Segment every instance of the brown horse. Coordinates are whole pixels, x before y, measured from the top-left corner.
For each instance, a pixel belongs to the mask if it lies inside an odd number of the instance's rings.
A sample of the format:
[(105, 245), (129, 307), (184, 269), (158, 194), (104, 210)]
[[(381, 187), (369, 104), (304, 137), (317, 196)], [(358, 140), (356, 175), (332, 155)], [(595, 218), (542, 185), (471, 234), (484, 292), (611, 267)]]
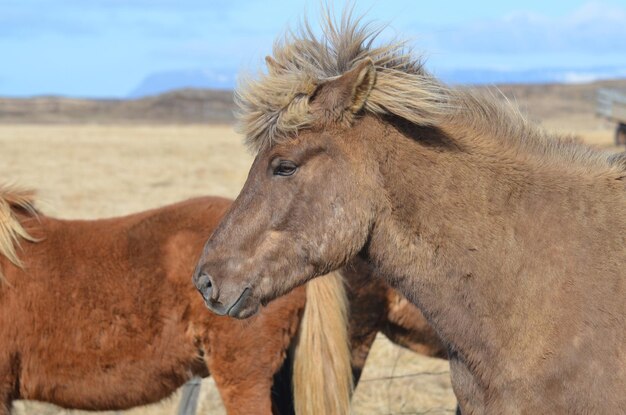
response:
[[(293, 346), (295, 403), (308, 402), (310, 406), (298, 408), (300, 413), (346, 413), (350, 389), (350, 369), (346, 335), (345, 300), (340, 280), (332, 276), (294, 292), (271, 303), (248, 323), (209, 313), (189, 280), (203, 244), (231, 203), (223, 198), (199, 198), (121, 218), (92, 221), (71, 221), (54, 219), (34, 211), (32, 193), (0, 188), (0, 266), (5, 282), (0, 288), (0, 414), (7, 414), (14, 399), (36, 399), (66, 407), (92, 410), (123, 409), (156, 401), (168, 395), (194, 375), (213, 375), (228, 413), (268, 413), (273, 411), (287, 414), (293, 410), (289, 379), (284, 379), (284, 369), (279, 372), (289, 348)], [(392, 339), (428, 355), (443, 356), (442, 346), (416, 309), (398, 309), (397, 294), (387, 286), (363, 286), (365, 268), (345, 270), (350, 309), (350, 333), (353, 345), (352, 370), (359, 375), (377, 331), (383, 331)], [(416, 314), (421, 326), (403, 326), (399, 318)], [(369, 314), (388, 315), (388, 319), (367, 320)], [(311, 368), (305, 365), (312, 355), (318, 357)], [(319, 332), (325, 336), (322, 342), (317, 340)], [(275, 379), (279, 387), (271, 391)]]
[[(120, 409), (156, 401), (168, 395), (194, 375), (206, 375), (207, 369), (214, 378), (229, 413), (271, 413), (272, 376), (279, 370), (298, 329), (311, 333), (322, 329), (306, 327), (319, 321), (306, 315), (320, 315), (331, 327), (324, 326), (325, 342), (320, 342), (301, 334), (296, 345), (296, 356), (301, 348), (321, 356), (332, 354), (335, 358), (318, 367), (324, 371), (295, 377), (309, 384), (317, 380), (332, 385), (334, 394), (321, 394), (308, 399), (321, 407), (347, 406), (351, 379), (344, 301), (339, 277), (331, 277), (307, 292), (305, 312), (305, 289), (275, 301), (253, 322), (243, 323), (211, 315), (197, 295), (190, 279), (202, 245), (230, 204), (228, 200), (217, 198), (199, 199), (122, 218), (93, 221), (68, 221), (33, 215), (28, 193), (6, 192), (2, 195), (3, 203), (4, 249), (7, 259), (0, 259), (0, 263), (6, 283), (0, 290), (0, 392), (3, 414), (15, 398), (46, 401), (70, 408), (93, 409)], [(40, 242), (22, 244), (20, 256), (22, 268), (9, 263), (16, 260), (12, 240), (29, 235)]]
[(626, 168), (608, 155), (550, 135), (527, 122), (510, 104), (475, 92), (446, 87), (424, 71), (421, 63), (399, 44), (373, 46), (373, 34), (346, 15), (338, 24), (329, 18), (320, 39), (306, 26), (277, 45), (268, 63), (269, 72), (238, 90), (242, 126), (249, 142), (258, 152), (243, 190), (207, 244), (195, 280), (211, 308), (218, 313), (229, 307), (238, 318), (253, 315), (261, 302), (266, 302), (318, 276), (341, 267), (357, 256), (366, 259), (380, 275), (418, 305), (449, 348), (453, 386), (464, 414), (540, 413), (626, 413)]

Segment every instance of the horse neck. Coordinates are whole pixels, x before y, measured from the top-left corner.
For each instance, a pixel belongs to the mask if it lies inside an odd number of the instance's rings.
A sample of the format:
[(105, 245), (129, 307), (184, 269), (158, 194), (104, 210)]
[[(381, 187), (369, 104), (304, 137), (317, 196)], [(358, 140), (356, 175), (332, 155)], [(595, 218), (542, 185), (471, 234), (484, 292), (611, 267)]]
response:
[[(543, 302), (550, 302), (564, 274), (576, 279), (584, 268), (574, 259), (565, 257), (562, 252), (585, 252), (591, 242), (577, 236), (568, 205), (575, 200), (579, 208), (586, 203), (579, 186), (553, 182), (544, 172), (534, 172), (530, 166), (487, 159), (482, 155), (474, 155), (458, 150), (421, 142), (392, 130), (377, 145), (381, 155), (379, 161), (388, 203), (377, 219), (367, 251), (369, 258), (387, 280), (418, 305), (449, 346), (475, 362), (493, 362), (497, 355), (515, 340), (531, 354), (534, 346), (522, 338), (526, 325), (541, 313), (550, 312)], [(548, 335), (549, 327), (538, 325), (534, 336)]]

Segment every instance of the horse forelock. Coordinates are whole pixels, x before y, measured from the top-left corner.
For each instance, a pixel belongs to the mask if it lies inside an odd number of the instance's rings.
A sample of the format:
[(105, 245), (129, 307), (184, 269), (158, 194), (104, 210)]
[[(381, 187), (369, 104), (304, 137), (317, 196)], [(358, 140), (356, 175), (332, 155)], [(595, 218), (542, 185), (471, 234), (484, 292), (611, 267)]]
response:
[(273, 56), (267, 63), (267, 71), (256, 78), (242, 78), (234, 96), (238, 107), (238, 129), (245, 137), (247, 145), (255, 152), (295, 136), (299, 130), (312, 126), (317, 120), (311, 111), (310, 100), (318, 86), (347, 72), (364, 59), (372, 59), (376, 72), (376, 79), (363, 109), (366, 113), (397, 116), (419, 126), (435, 127), (450, 133), (460, 147), (490, 153), (499, 153), (508, 148), (512, 154), (520, 152), (540, 156), (544, 162), (561, 164), (565, 168), (597, 173), (615, 172), (620, 163), (609, 160), (609, 155), (548, 133), (526, 120), (517, 107), (501, 96), (463, 88), (451, 88), (438, 81), (424, 69), (422, 59), (407, 48), (408, 42), (401, 40), (375, 45), (381, 29), (352, 16), (349, 10), (337, 21), (328, 11), (324, 15), (321, 34), (317, 37), (306, 18), (295, 31), (289, 31), (274, 44)]
[(412, 118), (415, 122), (430, 125), (448, 109), (448, 91), (424, 70), (422, 62), (407, 49), (407, 42), (399, 41), (373, 46), (382, 30), (370, 24), (361, 24), (361, 18), (353, 18), (349, 11), (344, 13), (338, 22), (328, 13), (324, 15), (321, 35), (317, 37), (306, 18), (295, 31), (289, 31), (274, 44), (272, 62), (268, 62), (268, 73), (261, 73), (256, 79), (246, 78), (241, 80), (235, 95), (238, 108), (239, 131), (245, 135), (247, 144), (255, 151), (291, 137), (299, 130), (310, 126), (315, 120), (310, 110), (309, 100), (318, 86), (340, 76), (364, 59), (371, 59), (376, 69), (376, 81), (365, 106), (366, 111), (379, 114), (393, 114)]
[[(14, 264), (18, 266), (23, 266), (18, 254), (17, 249), (21, 240), (34, 241), (34, 240), (23, 227), (18, 218), (16, 212), (21, 211), (31, 215), (36, 215), (37, 211), (35, 207), (35, 192), (28, 189), (23, 189), (12, 186), (1, 185), (0, 188), (0, 255), (5, 257)], [(4, 278), (0, 269), (0, 283)]]

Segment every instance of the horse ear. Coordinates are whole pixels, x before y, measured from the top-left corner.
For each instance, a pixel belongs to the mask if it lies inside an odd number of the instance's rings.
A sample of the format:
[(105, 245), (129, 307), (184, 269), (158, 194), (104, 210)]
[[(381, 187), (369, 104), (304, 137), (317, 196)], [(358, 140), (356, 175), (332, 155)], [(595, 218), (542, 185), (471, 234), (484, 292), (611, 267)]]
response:
[(351, 103), (349, 107), (352, 112), (356, 113), (362, 109), (365, 104), (374, 85), (376, 76), (376, 72), (374, 64), (371, 58), (366, 58), (359, 62), (356, 67), (342, 76), (342, 78), (347, 77), (346, 81), (352, 84)]
[(266, 65), (270, 74), (273, 75), (277, 74), (279, 72), (284, 69), (284, 67), (280, 65), (277, 61), (270, 56), (266, 56), (265, 59)]
[(369, 58), (365, 58), (357, 63), (354, 68), (339, 77), (320, 85), (312, 99), (319, 101), (319, 105), (328, 109), (335, 113), (346, 111), (350, 111), (354, 114), (358, 112), (363, 108), (374, 85), (376, 77), (376, 72), (373, 61)]

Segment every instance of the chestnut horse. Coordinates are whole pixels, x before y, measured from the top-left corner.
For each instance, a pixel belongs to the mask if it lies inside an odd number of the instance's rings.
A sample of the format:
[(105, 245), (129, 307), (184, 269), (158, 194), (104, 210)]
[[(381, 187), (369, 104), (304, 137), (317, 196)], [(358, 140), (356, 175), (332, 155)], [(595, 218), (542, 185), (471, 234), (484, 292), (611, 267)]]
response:
[(338, 24), (330, 16), (319, 38), (306, 25), (277, 44), (265, 75), (243, 84), (237, 93), (243, 131), (257, 154), (244, 188), (206, 246), (194, 280), (211, 308), (220, 315), (226, 307), (237, 310), (236, 317), (252, 316), (260, 305), (322, 274), (339, 268), (358, 256), (369, 262), (378, 274), (418, 306), (449, 348), (453, 386), (464, 414), (546, 413), (555, 414), (626, 414), (626, 170), (620, 159), (553, 136), (526, 121), (510, 104), (478, 92), (446, 87), (424, 71), (421, 62), (398, 43), (375, 46), (373, 33), (346, 14)]
[[(33, 215), (29, 195), (6, 191), (3, 196), (3, 244), (6, 259), (0, 259), (6, 284), (0, 289), (0, 397), (4, 414), (13, 399), (22, 398), (51, 402), (64, 407), (96, 410), (119, 409), (156, 401), (168, 395), (192, 376), (212, 373), (228, 413), (271, 413), (272, 376), (279, 370), (298, 329), (311, 333), (322, 331), (321, 327), (310, 329), (305, 325), (319, 323), (319, 319), (306, 317), (318, 314), (332, 327), (325, 326), (323, 343), (300, 334), (295, 351), (297, 357), (300, 347), (318, 356), (334, 355), (317, 366), (322, 373), (310, 372), (293, 378), (309, 384), (318, 380), (324, 385), (332, 385), (333, 394), (320, 394), (306, 398), (321, 407), (344, 407), (348, 405), (351, 379), (344, 299), (339, 278), (331, 276), (320, 285), (307, 289), (305, 312), (305, 289), (271, 303), (258, 318), (247, 324), (208, 313), (190, 280), (202, 244), (231, 203), (221, 198), (198, 199), (121, 218), (92, 221), (69, 221)], [(19, 263), (12, 243), (19, 236), (40, 241), (22, 244)], [(294, 383), (295, 393), (303, 386)]]
[[(32, 399), (53, 403), (64, 407), (93, 410), (122, 409), (154, 402), (168, 395), (194, 375), (213, 375), (228, 413), (264, 413), (293, 411), (290, 380), (284, 378), (285, 369), (279, 372), (289, 348), (293, 346), (295, 403), (308, 402), (310, 407), (299, 408), (302, 413), (346, 413), (351, 381), (346, 331), (345, 300), (340, 279), (332, 276), (293, 292), (269, 304), (249, 323), (210, 314), (189, 280), (206, 236), (210, 235), (231, 202), (221, 198), (200, 198), (120, 218), (91, 221), (56, 220), (34, 211), (32, 194), (0, 187), (0, 267), (4, 282), (0, 287), (0, 414), (8, 413), (13, 399)], [(397, 342), (425, 354), (444, 357), (444, 349), (417, 309), (398, 307), (398, 293), (386, 286), (362, 285), (367, 268), (347, 268), (344, 272), (350, 308), (350, 334), (353, 347), (351, 366), (357, 380), (377, 331), (382, 331)], [(420, 326), (402, 326), (401, 317), (416, 314)], [(312, 357), (315, 365), (308, 367), (300, 361)], [(369, 314), (389, 316), (369, 321)], [(324, 334), (323, 342), (314, 339), (320, 332)], [(274, 377), (278, 383), (272, 392)]]

